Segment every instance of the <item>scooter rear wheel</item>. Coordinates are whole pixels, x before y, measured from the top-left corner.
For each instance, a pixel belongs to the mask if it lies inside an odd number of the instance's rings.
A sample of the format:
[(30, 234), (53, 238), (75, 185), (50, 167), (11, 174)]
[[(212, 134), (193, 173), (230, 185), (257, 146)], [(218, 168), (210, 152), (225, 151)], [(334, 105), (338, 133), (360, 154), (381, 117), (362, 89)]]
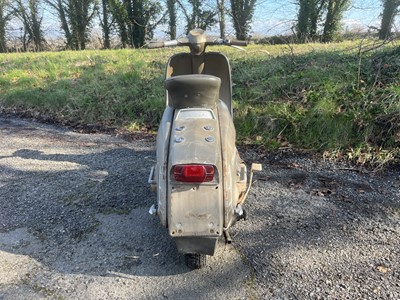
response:
[(204, 254), (196, 254), (198, 253), (193, 254), (189, 253), (191, 254), (185, 254), (185, 262), (188, 268), (189, 267), (191, 269), (199, 269), (205, 266), (206, 264), (206, 255)]

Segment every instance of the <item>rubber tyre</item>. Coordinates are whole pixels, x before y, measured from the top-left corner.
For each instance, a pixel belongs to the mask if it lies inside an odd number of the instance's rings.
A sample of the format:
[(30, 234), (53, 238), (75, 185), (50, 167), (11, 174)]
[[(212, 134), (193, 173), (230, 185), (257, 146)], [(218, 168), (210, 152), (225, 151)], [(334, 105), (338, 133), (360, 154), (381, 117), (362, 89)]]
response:
[(193, 269), (198, 269), (202, 268), (206, 266), (206, 255), (204, 254), (185, 254), (185, 262), (188, 268)]

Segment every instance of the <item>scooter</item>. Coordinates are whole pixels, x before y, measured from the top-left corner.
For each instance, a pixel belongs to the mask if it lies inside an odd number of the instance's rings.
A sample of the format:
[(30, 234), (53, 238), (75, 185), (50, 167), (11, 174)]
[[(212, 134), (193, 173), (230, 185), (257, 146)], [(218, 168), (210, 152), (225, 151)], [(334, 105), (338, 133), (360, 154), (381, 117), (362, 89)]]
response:
[(229, 230), (239, 219), (247, 219), (243, 205), (250, 189), (253, 171), (262, 169), (260, 164), (253, 164), (248, 185), (246, 164), (240, 158), (235, 144), (236, 134), (233, 122), (232, 95), (232, 85), (229, 61), (224, 55), (218, 52), (206, 52), (206, 47), (214, 45), (239, 46), (247, 46), (246, 42), (223, 39), (209, 40), (203, 30), (195, 29), (190, 31), (185, 41), (176, 40), (163, 42), (149, 43), (148, 48), (184, 46), (189, 47), (191, 53), (181, 53), (173, 55), (167, 63), (165, 79), (166, 95), (166, 107), (157, 133), (156, 150), (156, 165), (152, 167), (148, 180), (153, 190), (157, 191), (157, 203), (150, 208), (150, 214), (159, 216), (162, 225), (168, 228), (170, 236), (176, 241), (178, 251), (185, 254), (186, 265), (193, 270), (206, 266), (206, 256), (215, 254), (219, 240), (223, 235), (226, 242), (231, 243)]

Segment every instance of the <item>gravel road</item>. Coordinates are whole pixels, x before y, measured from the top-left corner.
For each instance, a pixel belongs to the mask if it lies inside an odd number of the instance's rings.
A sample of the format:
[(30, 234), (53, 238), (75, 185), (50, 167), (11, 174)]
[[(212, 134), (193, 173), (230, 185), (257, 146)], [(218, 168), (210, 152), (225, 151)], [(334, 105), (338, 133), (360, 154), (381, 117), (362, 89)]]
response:
[(168, 237), (167, 231), (147, 212), (155, 197), (149, 190), (147, 180), (149, 169), (154, 163), (154, 139), (143, 137), (128, 141), (111, 135), (75, 133), (65, 128), (14, 118), (0, 117), (0, 299), (378, 299), (400, 299), (400, 167), (394, 167), (383, 173), (364, 173), (349, 166), (320, 161), (307, 156), (288, 153), (261, 156), (251, 149), (242, 149), (243, 157), (247, 162), (256, 161), (263, 163), (264, 171), (258, 174), (247, 203), (249, 220), (237, 224), (230, 234), (235, 238), (232, 245), (221, 244), (217, 255), (209, 259), (207, 268), (192, 271), (185, 267), (183, 257), (176, 252), (174, 243)]

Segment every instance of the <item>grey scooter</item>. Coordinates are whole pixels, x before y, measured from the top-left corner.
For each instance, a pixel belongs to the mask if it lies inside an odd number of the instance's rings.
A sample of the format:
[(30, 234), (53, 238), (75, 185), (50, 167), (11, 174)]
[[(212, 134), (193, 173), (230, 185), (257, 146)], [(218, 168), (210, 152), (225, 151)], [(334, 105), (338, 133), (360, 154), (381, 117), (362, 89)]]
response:
[[(157, 135), (157, 162), (150, 172), (149, 181), (153, 190), (157, 190), (157, 203), (150, 208), (150, 213), (159, 216), (162, 225), (168, 228), (170, 236), (176, 241), (178, 251), (185, 254), (187, 266), (193, 269), (204, 267), (207, 255), (215, 255), (218, 239), (224, 236), (227, 242), (231, 241), (229, 229), (237, 220), (245, 218), (245, 212), (242, 207), (251, 185), (247, 183), (247, 167), (240, 158), (235, 145), (236, 134), (232, 118), (232, 87), (230, 67), (227, 57), (218, 52), (206, 52), (206, 47), (211, 45), (246, 46), (246, 42), (219, 39), (208, 41), (204, 30), (196, 29), (190, 31), (185, 41), (173, 41), (150, 43), (148, 48), (155, 48), (179, 46), (188, 46), (191, 53), (180, 53), (172, 56), (167, 63), (165, 86), (166, 90), (166, 106)], [(252, 169), (260, 169), (261, 165), (253, 164)]]

